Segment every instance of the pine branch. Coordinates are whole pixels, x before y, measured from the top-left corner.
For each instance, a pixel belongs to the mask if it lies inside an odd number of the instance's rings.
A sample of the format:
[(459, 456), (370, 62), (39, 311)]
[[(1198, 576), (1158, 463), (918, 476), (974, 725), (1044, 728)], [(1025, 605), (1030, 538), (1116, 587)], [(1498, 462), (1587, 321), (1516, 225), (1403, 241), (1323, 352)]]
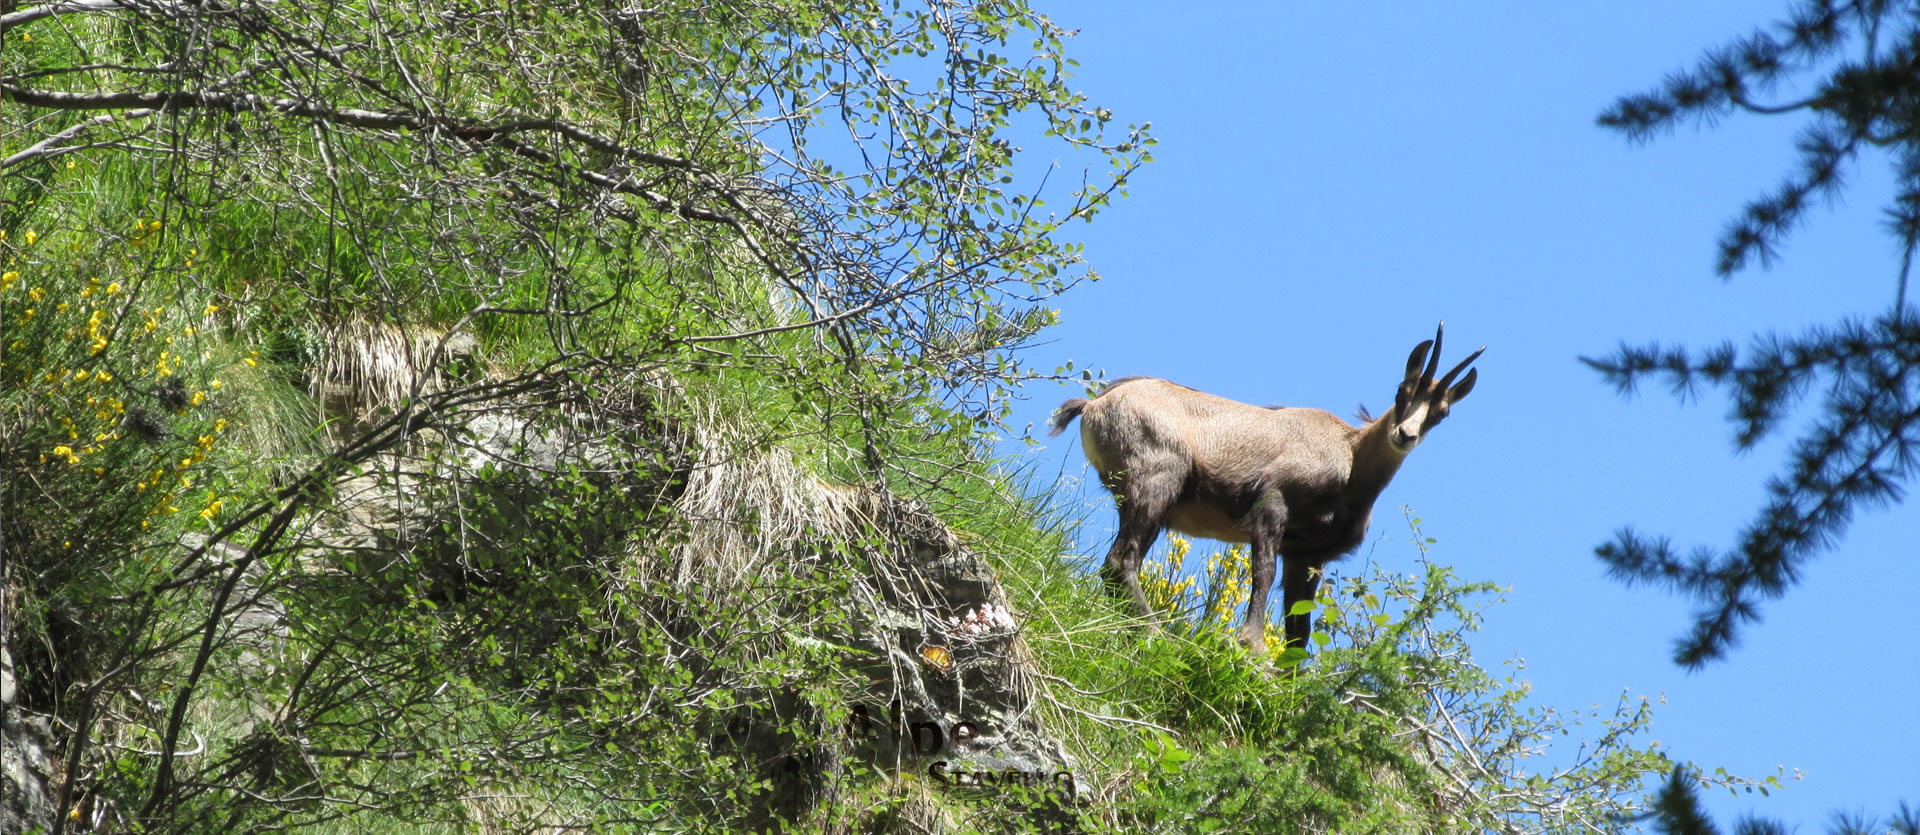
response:
[[(1805, 218), (1815, 202), (1832, 202), (1846, 184), (1847, 167), (1865, 143), (1888, 148), (1903, 158), (1920, 139), (1920, 114), (1912, 103), (1920, 98), (1920, 31), (1910, 10), (1882, 2), (1835, 3), (1807, 0), (1798, 4), (1787, 21), (1752, 33), (1706, 53), (1692, 68), (1675, 72), (1650, 91), (1623, 96), (1598, 116), (1598, 125), (1623, 132), (1632, 141), (1645, 142), (1685, 124), (1713, 125), (1736, 112), (1771, 116), (1804, 112), (1811, 116), (1796, 143), (1800, 162), (1776, 188), (1750, 201), (1719, 236), (1716, 272), (1725, 278), (1755, 262), (1770, 267), (1787, 235)], [(1917, 228), (1908, 193), (1920, 190), (1920, 171), (1903, 162), (1895, 171), (1902, 190), (1891, 211), (1900, 230)], [(1768, 92), (1784, 84), (1813, 91), (1800, 99), (1782, 102), (1766, 101)], [(1859, 47), (1858, 61), (1835, 61), (1849, 46)], [(1915, 240), (1909, 232), (1895, 232), (1905, 243)], [(1904, 303), (1904, 267), (1902, 289), (1895, 297)]]
[(1760, 337), (1744, 363), (1729, 343), (1693, 356), (1680, 349), (1622, 347), (1612, 358), (1583, 360), (1624, 393), (1631, 392), (1645, 375), (1664, 376), (1681, 399), (1693, 398), (1702, 384), (1731, 389), (1737, 443), (1744, 449), (1758, 443), (1810, 390), (1825, 390), (1820, 417), (1793, 443), (1788, 471), (1768, 481), (1769, 501), (1741, 534), (1736, 548), (1723, 552), (1701, 546), (1683, 554), (1665, 537), (1646, 537), (1627, 527), (1595, 551), (1614, 578), (1633, 584), (1657, 584), (1703, 603), (1692, 627), (1676, 648), (1675, 661), (1692, 669), (1719, 658), (1738, 643), (1740, 627), (1760, 619), (1759, 602), (1778, 597), (1798, 583), (1806, 563), (1837, 546), (1857, 510), (1900, 502), (1920, 465), (1920, 316), (1891, 314), (1868, 325), (1850, 321), (1832, 330), (1815, 329), (1799, 339)]
[[(1676, 766), (1665, 783), (1655, 795), (1649, 809), (1639, 820), (1648, 822), (1654, 832), (1676, 835), (1718, 835), (1719, 831), (1703, 807), (1694, 779), (1687, 772), (1688, 766)], [(1898, 811), (1884, 828), (1874, 819), (1858, 813), (1836, 813), (1828, 832), (1832, 835), (1920, 835), (1920, 815), (1902, 801)], [(1732, 830), (1735, 835), (1786, 835), (1794, 831), (1781, 822), (1748, 815), (1741, 818)]]

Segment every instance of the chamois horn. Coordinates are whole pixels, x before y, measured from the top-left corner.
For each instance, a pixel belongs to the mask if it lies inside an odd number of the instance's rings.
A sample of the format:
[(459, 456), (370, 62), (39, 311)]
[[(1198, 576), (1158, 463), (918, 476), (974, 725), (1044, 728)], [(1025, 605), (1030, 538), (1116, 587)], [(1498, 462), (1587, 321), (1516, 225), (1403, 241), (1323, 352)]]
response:
[[(1483, 345), (1451, 369), (1439, 382), (1437, 388), (1441, 390), (1446, 390), (1451, 386), (1457, 376), (1485, 351), (1487, 346)], [(1438, 353), (1436, 349), (1436, 358)]]

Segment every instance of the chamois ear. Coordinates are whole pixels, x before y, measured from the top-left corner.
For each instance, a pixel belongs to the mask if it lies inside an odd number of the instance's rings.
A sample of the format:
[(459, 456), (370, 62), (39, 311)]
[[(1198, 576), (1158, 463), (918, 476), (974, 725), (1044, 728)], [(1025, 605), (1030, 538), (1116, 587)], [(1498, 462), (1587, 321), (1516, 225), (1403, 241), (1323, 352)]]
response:
[(1470, 369), (1458, 384), (1452, 386), (1446, 393), (1446, 400), (1449, 404), (1456, 403), (1466, 397), (1472, 390), (1477, 379), (1477, 369)]

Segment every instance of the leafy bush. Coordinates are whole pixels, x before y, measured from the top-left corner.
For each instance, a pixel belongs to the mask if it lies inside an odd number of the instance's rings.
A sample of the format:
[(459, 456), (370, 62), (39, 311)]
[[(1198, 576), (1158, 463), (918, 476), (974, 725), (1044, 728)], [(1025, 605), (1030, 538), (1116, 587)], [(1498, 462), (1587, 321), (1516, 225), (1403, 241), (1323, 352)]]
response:
[[(1585, 831), (1623, 828), (1642, 811), (1642, 795), (1676, 766), (1644, 738), (1654, 708), (1648, 699), (1622, 697), (1612, 710), (1571, 713), (1531, 704), (1519, 658), (1507, 662), (1510, 672), (1499, 675), (1475, 664), (1467, 643), (1495, 586), (1460, 582), (1450, 569), (1429, 562), (1421, 575), (1399, 575), (1372, 568), (1365, 575), (1332, 579), (1314, 602), (1317, 652), (1307, 664), (1276, 650), (1251, 659), (1232, 633), (1246, 594), (1245, 558), (1235, 549), (1207, 557), (1199, 575), (1182, 572), (1191, 546), (1176, 537), (1165, 555), (1142, 570), (1143, 586), (1173, 619), (1171, 629), (1136, 639), (1104, 661), (1123, 668), (1116, 676), (1085, 676), (1060, 693), (1066, 718), (1104, 714), (1078, 696), (1108, 687), (1108, 706), (1123, 692), (1143, 727), (1124, 781), (1086, 813), (1089, 824), (1138, 831)], [(1761, 781), (1685, 767), (1701, 781), (1722, 785), (1761, 785)], [(1413, 542), (1423, 556), (1432, 543), (1409, 518)], [(1576, 741), (1572, 751), (1552, 747), (1561, 739)]]

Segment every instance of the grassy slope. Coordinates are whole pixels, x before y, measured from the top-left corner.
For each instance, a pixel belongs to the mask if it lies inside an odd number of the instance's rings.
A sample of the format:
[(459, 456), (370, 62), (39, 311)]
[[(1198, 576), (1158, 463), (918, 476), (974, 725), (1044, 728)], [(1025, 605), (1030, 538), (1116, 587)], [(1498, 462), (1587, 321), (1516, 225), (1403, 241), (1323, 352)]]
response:
[[(1584, 814), (1602, 817), (1656, 761), (1621, 745), (1560, 788), (1532, 786), (1505, 741), (1473, 735), (1492, 766), (1458, 785), (1463, 750), (1435, 750), (1425, 732), (1435, 693), (1491, 726), (1553, 732), (1512, 713), (1521, 694), (1464, 663), (1458, 636), (1474, 617), (1470, 591), (1447, 577), (1374, 578), (1322, 601), (1331, 643), (1316, 662), (1282, 676), (1248, 659), (1213, 626), (1232, 602), (1206, 607), (1197, 587), (1159, 586), (1170, 608), (1203, 624), (1159, 633), (1132, 622), (1065, 553), (1074, 519), (1029, 497), (1042, 491), (1002, 473), (925, 393), (890, 388), (885, 373), (847, 371), (828, 343), (803, 330), (728, 349), (673, 347), (663, 334), (727, 331), (792, 321), (799, 313), (724, 240), (663, 215), (627, 225), (589, 214), (551, 213), (485, 181), (485, 156), (432, 160), (452, 172), (427, 200), (411, 189), (427, 156), (400, 136), (315, 135), (262, 115), (174, 126), (193, 144), (233, 136), (223, 155), (194, 159), (109, 148), (21, 166), (5, 179), (3, 433), (10, 507), (59, 508), (57, 513), (8, 512), (6, 538), (27, 706), (88, 728), (91, 744), (75, 762), (75, 821), (145, 814), (159, 829), (278, 825), (327, 831), (453, 831), (559, 821), (610, 828), (697, 828), (748, 823), (767, 776), (715, 745), (712, 728), (781, 701), (779, 721), (801, 745), (822, 742), (855, 685), (855, 668), (790, 636), (832, 633), (836, 596), (860, 562), (827, 559), (819, 572), (751, 576), (727, 594), (694, 594), (649, 569), (683, 558), (691, 524), (588, 474), (477, 497), (420, 493), (459, 521), (444, 534), (362, 553), (296, 539), (256, 540), (277, 511), (315, 525), (356, 512), (344, 490), (284, 491), (362, 431), (314, 405), (346, 324), (388, 323), (423, 335), (462, 325), (477, 336), (492, 380), (535, 371), (592, 346), (596, 362), (563, 363), (567, 381), (501, 407), (545, 420), (559, 402), (654, 428), (704, 421), (728, 426), (725, 452), (744, 458), (775, 447), (823, 478), (864, 482), (872, 432), (891, 455), (890, 489), (926, 501), (1000, 572), (1037, 663), (1046, 722), (1084, 764), (1094, 783), (1078, 812), (1087, 828), (1184, 831), (1220, 821), (1251, 830), (1477, 830), (1504, 814), (1557, 826)], [(995, 794), (939, 794), (918, 779), (848, 773), (810, 822), (901, 828), (919, 820), (998, 828), (1043, 823)], [(258, 584), (288, 611), (285, 641), (264, 667), (246, 641), (201, 625), (225, 576), (179, 543), (189, 531), (264, 544)], [(79, 43), (146, 49), (96, 18), (75, 18), (71, 42), (43, 34), (34, 52), (7, 51), (9, 74), (84, 60)], [(534, 309), (561, 290), (589, 298), (619, 289), (595, 316), (470, 315), (477, 305)], [(75, 121), (8, 105), (6, 153)], [(671, 377), (684, 393), (654, 414), (621, 406), (650, 379), (633, 368)], [(171, 724), (184, 729), (172, 742), (192, 783), (160, 787), (155, 751)], [(587, 83), (570, 89), (570, 114), (606, 123), (607, 91)], [(1473, 794), (1503, 785), (1520, 798), (1586, 798), (1550, 813)], [(653, 118), (699, 122), (699, 102), (631, 102)], [(624, 450), (631, 469), (667, 468), (639, 441)], [(1228, 559), (1211, 582), (1228, 588), (1245, 577)], [(449, 566), (482, 580), (447, 590)], [(410, 446), (411, 462), (432, 465), (430, 448)], [(1643, 717), (1611, 716), (1630, 732)]]

